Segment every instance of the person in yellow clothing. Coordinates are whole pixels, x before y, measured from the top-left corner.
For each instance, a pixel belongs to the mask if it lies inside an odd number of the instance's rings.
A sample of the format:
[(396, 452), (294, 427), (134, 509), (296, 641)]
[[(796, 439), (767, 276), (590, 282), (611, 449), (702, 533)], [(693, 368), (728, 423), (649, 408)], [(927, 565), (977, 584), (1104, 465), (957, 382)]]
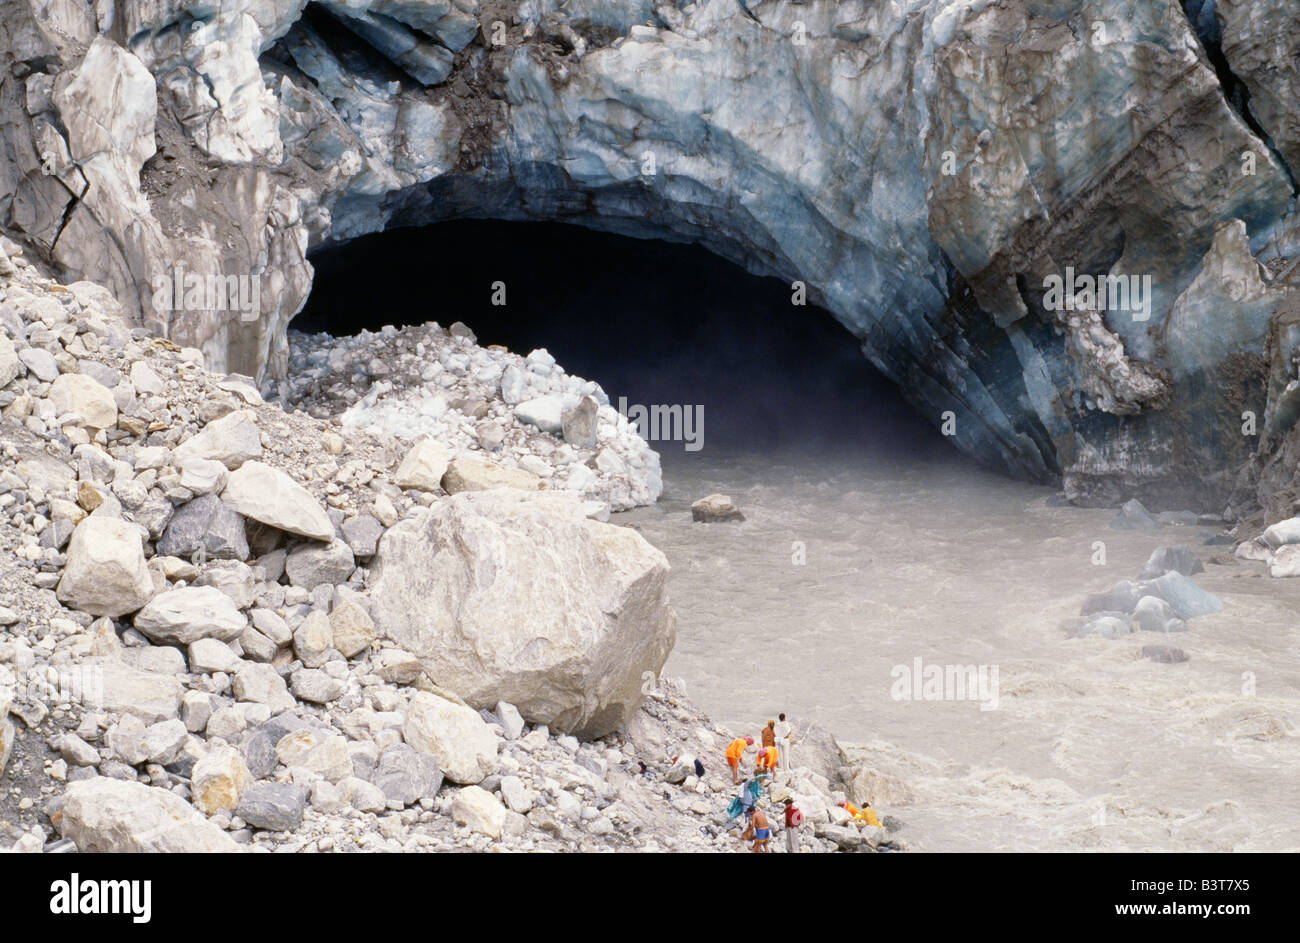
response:
[(843, 808), (859, 823), (876, 827), (882, 827), (873, 809), (866, 802), (860, 809), (851, 802), (843, 801), (838, 804)]
[(753, 737), (741, 737), (734, 740), (729, 744), (725, 752), (726, 760), (733, 773), (733, 784), (739, 784), (740, 780), (739, 775), (740, 763), (746, 749), (754, 743)]
[(756, 774), (765, 772), (773, 774), (778, 764), (778, 752), (775, 746), (762, 746), (758, 751), (755, 770)]

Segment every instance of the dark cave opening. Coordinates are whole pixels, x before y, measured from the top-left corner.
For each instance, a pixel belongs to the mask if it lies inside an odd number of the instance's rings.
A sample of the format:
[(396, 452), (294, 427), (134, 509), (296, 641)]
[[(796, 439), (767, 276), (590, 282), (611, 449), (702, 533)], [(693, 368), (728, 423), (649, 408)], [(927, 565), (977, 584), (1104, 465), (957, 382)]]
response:
[[(697, 246), (617, 236), (566, 224), (463, 220), (377, 233), (311, 254), (316, 276), (307, 305), (291, 324), (291, 330), (340, 336), (435, 320), (446, 326), (463, 320), (484, 346), (498, 344), (522, 355), (544, 346), (569, 373), (599, 382), (614, 403), (703, 405), (706, 444), (730, 449), (815, 451), (822, 454), (866, 451), (896, 459), (953, 454), (950, 445), (906, 403), (897, 387), (866, 361), (855, 338), (825, 310), (791, 305), (792, 288), (781, 280), (757, 276)], [(505, 283), (505, 305), (493, 304), (494, 284)], [(659, 442), (660, 452), (673, 451), (675, 443)]]

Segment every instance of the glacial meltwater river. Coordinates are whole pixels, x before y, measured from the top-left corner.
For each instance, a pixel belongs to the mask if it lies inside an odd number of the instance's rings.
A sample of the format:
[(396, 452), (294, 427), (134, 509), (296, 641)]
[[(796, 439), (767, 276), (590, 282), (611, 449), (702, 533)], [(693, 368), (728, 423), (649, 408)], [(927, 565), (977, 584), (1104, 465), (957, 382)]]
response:
[[(679, 619), (678, 642), (664, 671), (685, 680), (692, 699), (721, 722), (756, 730), (779, 711), (822, 724), (886, 778), (874, 806), (906, 823), (901, 836), (917, 850), (1238, 850), (1300, 850), (1300, 579), (1273, 580), (1259, 563), (1212, 564), (1194, 579), (1224, 600), (1222, 613), (1192, 620), (1186, 634), (1139, 633), (1117, 641), (1068, 637), (1084, 596), (1136, 575), (1158, 544), (1187, 543), (1203, 557), (1231, 556), (1232, 547), (1202, 546), (1214, 527), (1172, 526), (1138, 533), (1110, 530), (1111, 511), (1048, 506), (1052, 490), (1012, 481), (943, 454), (895, 463), (880, 454), (796, 457), (709, 449), (689, 454), (663, 448), (665, 491), (658, 505), (619, 515), (665, 553), (672, 566), (671, 595)], [(913, 672), (918, 658), (923, 666), (971, 665), (997, 671), (995, 710), (975, 700), (897, 699), (899, 674)], [(713, 491), (731, 495), (748, 518), (740, 524), (692, 524), (689, 503)], [(1144, 644), (1175, 644), (1191, 657), (1183, 664), (1159, 664), (1139, 656)], [(1096, 540), (1105, 544), (1105, 565), (1093, 564)]]

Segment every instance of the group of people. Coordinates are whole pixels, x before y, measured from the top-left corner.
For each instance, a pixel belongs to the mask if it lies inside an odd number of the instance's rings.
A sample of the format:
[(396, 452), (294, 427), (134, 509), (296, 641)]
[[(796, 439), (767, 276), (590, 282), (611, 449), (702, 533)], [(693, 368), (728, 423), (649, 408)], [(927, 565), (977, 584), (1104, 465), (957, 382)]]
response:
[[(744, 816), (746, 825), (740, 836), (742, 842), (750, 845), (752, 853), (770, 853), (769, 845), (773, 832), (771, 821), (759, 803), (765, 786), (774, 776), (777, 769), (788, 769), (790, 764), (791, 728), (783, 714), (776, 720), (770, 720), (760, 733), (752, 777), (741, 780), (741, 767), (746, 751), (755, 745), (755, 739), (749, 736), (737, 737), (727, 747), (725, 755), (733, 775), (733, 784), (742, 787), (731, 803), (727, 811), (733, 820)], [(796, 805), (792, 796), (786, 795), (781, 800), (787, 853), (797, 853), (800, 846), (799, 831), (804, 822), (803, 814)], [(855, 824), (881, 827), (875, 812), (865, 801), (860, 808), (847, 800), (839, 803)]]
[[(733, 819), (745, 816), (746, 826), (741, 835), (742, 842), (752, 843), (750, 849), (753, 853), (768, 853), (772, 830), (770, 820), (758, 803), (765, 785), (778, 769), (790, 768), (791, 729), (783, 712), (776, 720), (769, 720), (761, 732), (756, 754), (753, 776), (741, 782), (741, 767), (746, 751), (756, 745), (753, 736), (738, 737), (727, 746), (725, 756), (733, 776), (733, 784), (742, 787), (738, 796), (733, 799), (729, 811)], [(784, 821), (787, 851), (793, 853), (799, 850), (798, 831), (804, 820), (792, 797), (786, 796), (783, 801)]]
[[(761, 745), (758, 749), (755, 761), (755, 775), (775, 773), (777, 768), (788, 769), (791, 743), (791, 728), (782, 712), (777, 720), (770, 720), (760, 733)], [(739, 785), (741, 766), (745, 752), (756, 743), (754, 738), (746, 736), (735, 739), (727, 747), (725, 756), (733, 775), (733, 785)]]

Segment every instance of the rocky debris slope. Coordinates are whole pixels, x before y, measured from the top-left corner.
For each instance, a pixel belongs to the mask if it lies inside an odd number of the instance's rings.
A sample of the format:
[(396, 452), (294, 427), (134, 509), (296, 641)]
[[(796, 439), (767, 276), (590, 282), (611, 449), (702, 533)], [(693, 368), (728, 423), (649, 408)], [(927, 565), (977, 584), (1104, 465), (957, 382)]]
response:
[[(6, 8), (0, 100), (0, 220), (64, 271), (111, 287), (133, 316), (179, 344), (201, 349), (215, 369), (281, 377), (288, 371), (287, 325), (311, 287), (307, 249), (379, 230), (461, 217), (562, 220), (625, 234), (691, 241), (754, 270), (798, 282), (860, 338), (864, 351), (936, 425), (950, 421), (955, 444), (990, 464), (1036, 480), (1063, 479), (1072, 501), (1115, 504), (1127, 497), (1218, 512), (1255, 440), (1240, 433), (1243, 412), (1275, 414), (1283, 388), (1269, 376), (1269, 321), (1294, 293), (1296, 246), (1295, 4), (1282, 0), (1063, 0), (1059, 2), (704, 0), (528, 0), (166, 3), (62, 4), (17, 0)], [(183, 270), (194, 275), (256, 280), (258, 302), (247, 309), (157, 292), (155, 280)], [(1078, 283), (1049, 305), (1046, 277), (1135, 278), (1144, 300), (1104, 304)]]
[(543, 479), (549, 487), (566, 489), (616, 512), (653, 503), (663, 490), (659, 458), (596, 383), (566, 373), (546, 350), (534, 350), (524, 358), (499, 347), (479, 347), (471, 330), (458, 322), (446, 330), (433, 323), (341, 338), (290, 333), (290, 374), (285, 380), (268, 384), (267, 396), (320, 418), (339, 417), (344, 429), (383, 433), (408, 439), (435, 438), (452, 456), (468, 454)]
[[(0, 302), (0, 843), (20, 851), (333, 850), (736, 850), (725, 812), (732, 791), (718, 751), (729, 738), (664, 681), (645, 701), (674, 641), (664, 558), (632, 530), (594, 520), (580, 498), (486, 461), (454, 458), (433, 438), (410, 443), (267, 403), (247, 376), (206, 372), (202, 354), (130, 327), (108, 292), (88, 282), (59, 285), (8, 243)], [(886, 832), (848, 829), (833, 803), (849, 778), (834, 740), (809, 736), (803, 763), (781, 779), (810, 811), (809, 850), (901, 848)], [(659, 777), (689, 746), (710, 768), (704, 780)]]

